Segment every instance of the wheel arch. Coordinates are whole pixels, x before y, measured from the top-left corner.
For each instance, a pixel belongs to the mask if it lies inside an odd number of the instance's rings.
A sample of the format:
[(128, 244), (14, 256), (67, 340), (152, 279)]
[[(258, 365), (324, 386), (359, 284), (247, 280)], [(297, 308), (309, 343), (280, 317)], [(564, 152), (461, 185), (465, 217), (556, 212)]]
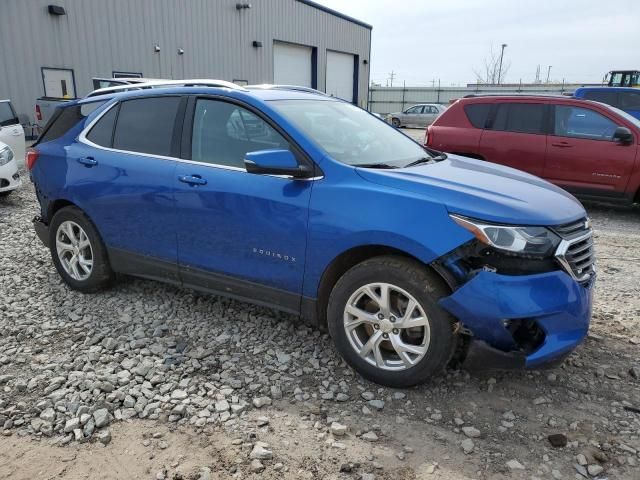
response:
[(366, 260), (376, 257), (388, 255), (394, 255), (410, 259), (435, 273), (442, 281), (445, 286), (451, 291), (452, 287), (443, 272), (429, 264), (425, 263), (415, 256), (403, 250), (397, 248), (384, 245), (373, 244), (371, 245), (362, 245), (351, 248), (341, 253), (332, 260), (325, 269), (320, 279), (318, 287), (316, 300), (314, 303), (315, 311), (308, 312), (309, 316), (313, 316), (321, 329), (326, 330), (327, 324), (327, 307), (330, 294), (338, 280), (350, 269), (356, 265)]
[[(50, 203), (47, 209), (47, 216), (46, 220), (49, 225), (50, 223), (56, 213), (60, 210), (65, 207), (72, 206), (79, 208), (76, 204), (66, 199), (56, 199)], [(83, 211), (86, 214), (87, 213)]]

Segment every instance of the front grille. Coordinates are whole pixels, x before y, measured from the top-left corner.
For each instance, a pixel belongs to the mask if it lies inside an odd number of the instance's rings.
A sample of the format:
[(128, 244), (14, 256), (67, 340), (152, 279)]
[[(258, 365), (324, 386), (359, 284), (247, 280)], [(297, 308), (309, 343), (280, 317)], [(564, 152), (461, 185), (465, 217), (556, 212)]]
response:
[(588, 219), (583, 219), (579, 221), (557, 226), (552, 228), (562, 239), (556, 252), (556, 257), (565, 270), (577, 281), (583, 283), (588, 282), (595, 272), (595, 256), (592, 229), (590, 227)]

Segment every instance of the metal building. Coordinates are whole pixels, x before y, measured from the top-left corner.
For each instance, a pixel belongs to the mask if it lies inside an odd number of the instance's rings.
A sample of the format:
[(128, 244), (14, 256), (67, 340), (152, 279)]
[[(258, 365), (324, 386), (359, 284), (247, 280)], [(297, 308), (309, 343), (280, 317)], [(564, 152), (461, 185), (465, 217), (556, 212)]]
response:
[(172, 79), (193, 78), (217, 78), (244, 84), (269, 83), (305, 85), (343, 98), (365, 107), (368, 95), (371, 26), (308, 0), (253, 0), (249, 3), (232, 0), (0, 0), (0, 98), (10, 98), (19, 114), (32, 120), (35, 101), (37, 97), (66, 98), (81, 97), (93, 89), (92, 77), (135, 76)]

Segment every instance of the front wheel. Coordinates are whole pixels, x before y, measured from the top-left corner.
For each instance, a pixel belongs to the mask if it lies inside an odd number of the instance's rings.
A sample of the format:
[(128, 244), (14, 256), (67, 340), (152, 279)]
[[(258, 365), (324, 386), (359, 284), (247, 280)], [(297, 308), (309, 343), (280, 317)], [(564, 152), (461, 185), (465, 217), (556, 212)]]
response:
[(418, 262), (398, 256), (385, 256), (368, 260), (357, 265), (344, 274), (336, 284), (330, 296), (328, 308), (328, 327), (337, 349), (346, 361), (365, 378), (388, 387), (407, 387), (423, 383), (443, 369), (451, 358), (455, 344), (453, 330), (454, 319), (438, 305), (438, 300), (449, 294), (447, 289), (436, 275)]

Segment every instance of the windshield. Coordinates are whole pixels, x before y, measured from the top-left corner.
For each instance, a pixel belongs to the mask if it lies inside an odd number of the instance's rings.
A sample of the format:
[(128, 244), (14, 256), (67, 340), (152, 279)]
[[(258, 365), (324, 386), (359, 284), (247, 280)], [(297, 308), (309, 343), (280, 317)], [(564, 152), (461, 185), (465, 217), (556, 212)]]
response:
[(337, 101), (321, 100), (279, 100), (270, 102), (278, 111), (334, 159), (343, 163), (354, 166), (371, 166), (380, 165), (396, 167), (402, 167), (424, 158), (431, 158), (428, 152), (415, 142), (389, 125), (365, 111), (351, 104)]

